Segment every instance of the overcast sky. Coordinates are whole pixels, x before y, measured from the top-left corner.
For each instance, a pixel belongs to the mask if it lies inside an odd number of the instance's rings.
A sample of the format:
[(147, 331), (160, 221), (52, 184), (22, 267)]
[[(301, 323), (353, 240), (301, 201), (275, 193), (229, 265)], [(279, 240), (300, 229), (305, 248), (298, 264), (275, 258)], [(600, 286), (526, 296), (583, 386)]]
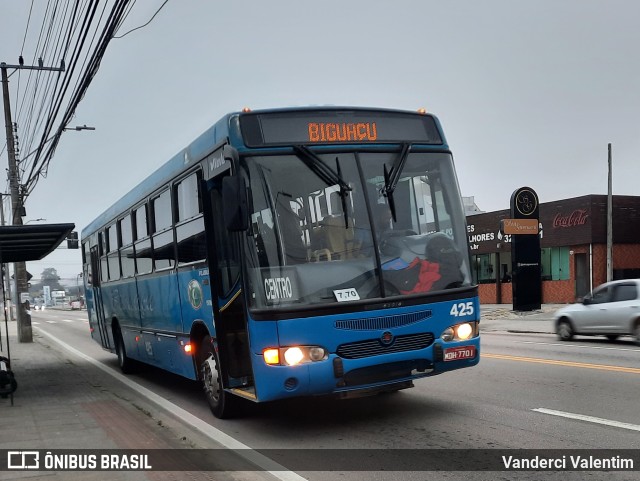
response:
[[(536, 190), (542, 202), (607, 192), (607, 143), (613, 143), (613, 193), (638, 196), (640, 175), (640, 2), (629, 0), (469, 1), (415, 0), (235, 1), (170, 0), (149, 25), (110, 43), (100, 68), (71, 124), (95, 126), (95, 131), (65, 132), (48, 171), (28, 200), (26, 220), (44, 218), (49, 222), (75, 222), (78, 231), (227, 112), (243, 109), (326, 104), (382, 107), (414, 110), (423, 107), (439, 117), (452, 150), (463, 195), (472, 196), (483, 211), (506, 209), (513, 190), (526, 185)], [(18, 63), (31, 1), (0, 0), (0, 62)], [(56, 267), (60, 276), (74, 279), (81, 270), (79, 251), (58, 251), (41, 262), (27, 264), (37, 278), (45, 267)], [(164, 0), (138, 0), (119, 34), (147, 22)], [(34, 28), (24, 45), (25, 58), (33, 58), (37, 32)], [(46, 1), (35, 0), (33, 16), (42, 15)], [(0, 165), (7, 163), (5, 152)]]

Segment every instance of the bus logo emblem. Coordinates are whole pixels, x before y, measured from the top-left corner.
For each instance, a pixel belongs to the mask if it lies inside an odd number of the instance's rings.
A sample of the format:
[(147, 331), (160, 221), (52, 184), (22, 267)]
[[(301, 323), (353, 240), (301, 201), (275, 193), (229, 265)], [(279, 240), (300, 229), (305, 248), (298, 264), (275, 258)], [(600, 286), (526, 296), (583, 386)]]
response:
[(193, 308), (197, 310), (202, 306), (203, 302), (203, 292), (200, 284), (196, 279), (189, 281), (188, 288), (188, 298), (190, 303)]
[(394, 339), (394, 337), (392, 333), (388, 331), (385, 331), (382, 335), (380, 339), (381, 344), (385, 346), (387, 346), (391, 345)]

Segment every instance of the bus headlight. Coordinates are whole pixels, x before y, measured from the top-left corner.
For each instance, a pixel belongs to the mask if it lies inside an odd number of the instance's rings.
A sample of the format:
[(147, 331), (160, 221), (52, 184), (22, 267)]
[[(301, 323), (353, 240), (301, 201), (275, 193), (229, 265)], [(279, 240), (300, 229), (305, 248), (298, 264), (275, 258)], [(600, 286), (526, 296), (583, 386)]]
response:
[(457, 337), (461, 340), (465, 340), (471, 337), (471, 335), (473, 331), (471, 324), (467, 323), (463, 323), (458, 326), (456, 330), (457, 334)]
[(445, 329), (440, 336), (442, 340), (447, 342), (452, 341), (461, 341), (466, 340), (474, 336), (476, 331), (476, 322), (470, 323), (464, 323), (452, 326)]
[(298, 347), (294, 347), (284, 350), (284, 357), (286, 364), (291, 365), (297, 365), (303, 360), (304, 356), (302, 350)]
[(324, 360), (328, 358), (328, 352), (325, 348), (318, 346), (292, 346), (284, 348), (268, 348), (263, 351), (263, 357), (266, 364), (273, 365), (287, 365), (292, 366), (305, 363), (316, 362)]

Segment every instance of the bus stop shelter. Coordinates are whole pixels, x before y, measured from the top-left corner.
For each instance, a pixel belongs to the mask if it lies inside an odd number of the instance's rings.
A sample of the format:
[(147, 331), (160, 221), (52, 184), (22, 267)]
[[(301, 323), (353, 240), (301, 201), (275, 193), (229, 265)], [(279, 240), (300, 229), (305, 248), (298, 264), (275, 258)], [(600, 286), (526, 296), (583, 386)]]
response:
[[(48, 224), (0, 226), (0, 264), (40, 260), (56, 249), (63, 240), (68, 236), (75, 226), (72, 222), (63, 224)], [(10, 368), (11, 361), (9, 340), (8, 313), (5, 305), (4, 313), (5, 323), (6, 357), (0, 356), (0, 394), (14, 394), (16, 383)], [(0, 351), (3, 350), (2, 337), (0, 329)], [(4, 279), (2, 279), (3, 291), (3, 300), (6, 301), (6, 295), (4, 295)], [(9, 291), (11, 286), (6, 286)]]

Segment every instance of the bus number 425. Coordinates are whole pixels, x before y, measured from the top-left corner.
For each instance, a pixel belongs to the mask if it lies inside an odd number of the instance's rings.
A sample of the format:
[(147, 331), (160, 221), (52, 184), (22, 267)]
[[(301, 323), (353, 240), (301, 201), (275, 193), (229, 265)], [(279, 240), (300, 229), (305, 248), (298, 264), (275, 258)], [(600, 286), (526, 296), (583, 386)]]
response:
[(474, 306), (473, 302), (468, 302), (464, 303), (459, 303), (453, 304), (450, 311), (450, 315), (456, 317), (466, 316), (474, 314)]

